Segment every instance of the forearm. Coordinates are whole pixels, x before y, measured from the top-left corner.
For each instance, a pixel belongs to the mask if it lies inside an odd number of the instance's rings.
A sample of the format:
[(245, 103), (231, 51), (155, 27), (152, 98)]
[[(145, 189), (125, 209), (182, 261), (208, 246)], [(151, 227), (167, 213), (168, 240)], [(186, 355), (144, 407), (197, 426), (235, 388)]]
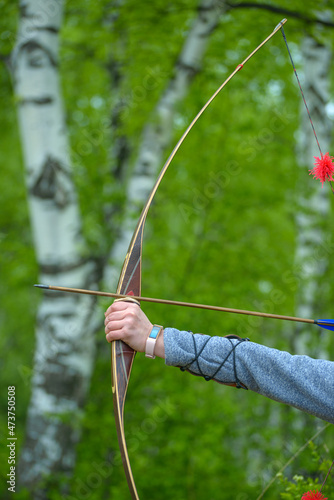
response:
[[(334, 362), (309, 358), (305, 356), (292, 355), (286, 352), (273, 349), (251, 342), (244, 342), (235, 348), (235, 367), (238, 378), (247, 388), (274, 400), (288, 404), (334, 424)], [(187, 367), (196, 374), (201, 373), (211, 377), (231, 350), (231, 343), (236, 344), (236, 340), (231, 341), (223, 337), (211, 337), (209, 341), (207, 335), (195, 335), (196, 346), (199, 352), (206, 341), (207, 342), (198, 359), (198, 363), (194, 362), (195, 354), (192, 333), (166, 328), (164, 332), (164, 345), (166, 365)], [(224, 364), (215, 376), (216, 380), (225, 383), (235, 382), (235, 377), (233, 356), (229, 356)]]

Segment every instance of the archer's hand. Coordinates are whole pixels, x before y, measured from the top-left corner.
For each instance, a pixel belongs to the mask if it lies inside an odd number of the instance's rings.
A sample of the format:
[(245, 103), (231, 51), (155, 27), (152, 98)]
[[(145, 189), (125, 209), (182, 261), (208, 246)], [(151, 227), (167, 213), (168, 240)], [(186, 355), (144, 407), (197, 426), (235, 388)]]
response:
[(144, 352), (147, 338), (150, 333), (153, 326), (139, 306), (130, 302), (120, 301), (118, 302), (114, 302), (107, 310), (105, 314), (105, 328), (106, 338), (108, 342), (116, 340), (122, 340), (136, 351), (140, 352)]

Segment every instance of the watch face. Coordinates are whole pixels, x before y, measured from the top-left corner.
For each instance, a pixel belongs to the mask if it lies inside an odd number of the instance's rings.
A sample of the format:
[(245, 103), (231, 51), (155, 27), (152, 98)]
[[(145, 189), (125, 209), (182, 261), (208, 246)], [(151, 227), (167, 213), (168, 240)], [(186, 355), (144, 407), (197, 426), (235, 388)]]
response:
[(154, 326), (152, 329), (151, 334), (150, 332), (149, 338), (151, 338), (156, 339), (158, 334), (160, 331), (161, 327), (157, 326)]

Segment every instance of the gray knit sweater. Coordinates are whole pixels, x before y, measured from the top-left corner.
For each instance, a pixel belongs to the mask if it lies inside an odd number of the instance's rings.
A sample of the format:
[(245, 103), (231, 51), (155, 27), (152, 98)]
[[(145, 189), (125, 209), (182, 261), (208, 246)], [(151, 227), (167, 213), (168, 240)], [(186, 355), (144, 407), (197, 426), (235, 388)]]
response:
[[(294, 355), (258, 344), (246, 341), (237, 345), (239, 340), (233, 340), (222, 337), (214, 337), (177, 330), (173, 328), (164, 328), (165, 361), (167, 365), (186, 368), (196, 374), (209, 377), (214, 376), (215, 380), (225, 383), (239, 382), (243, 386), (276, 401), (288, 404), (334, 424), (334, 362), (320, 359), (315, 359), (302, 355)], [(216, 371), (227, 357), (222, 367)], [(196, 362), (196, 351), (199, 355)]]

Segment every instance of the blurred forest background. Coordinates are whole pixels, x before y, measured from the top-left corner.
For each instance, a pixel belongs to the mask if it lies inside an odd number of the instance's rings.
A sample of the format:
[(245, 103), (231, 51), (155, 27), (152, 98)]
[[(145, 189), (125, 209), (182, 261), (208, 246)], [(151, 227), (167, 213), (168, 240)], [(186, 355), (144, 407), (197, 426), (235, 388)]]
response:
[[(324, 153), (333, 150), (331, 143), (334, 114), (332, 56), (334, 36), (334, 1), (276, 0), (245, 2), (217, 0), (192, 0), (137, 2), (133, 0), (21, 0), (1, 0), (0, 144), (1, 172), (0, 252), (1, 404), (1, 498), (11, 498), (6, 485), (8, 471), (7, 386), (16, 386), (17, 499), (129, 499), (129, 493), (120, 459), (114, 423), (110, 382), (110, 346), (105, 342), (103, 320), (108, 301), (39, 291), (32, 284), (40, 283), (114, 291), (132, 232), (150, 190), (166, 158), (191, 120), (220, 84), (274, 28), (284, 16), (288, 19), (285, 30)], [(238, 73), (199, 120), (168, 169), (148, 217), (144, 241), (142, 295), (307, 317), (333, 317), (332, 192), (308, 175), (318, 151), (281, 33), (277, 33)], [(334, 453), (334, 429), (322, 421), (249, 392), (239, 391), (164, 366), (163, 360), (147, 361), (143, 355), (136, 355), (125, 407), (125, 428), (131, 464), (140, 499), (300, 499), (303, 492), (322, 482)], [(334, 359), (334, 336), (325, 330), (270, 320), (146, 304), (143, 308), (154, 323), (213, 335), (238, 334), (259, 343), (298, 354)], [(329, 479), (323, 492), (326, 497), (334, 498), (334, 483)]]

